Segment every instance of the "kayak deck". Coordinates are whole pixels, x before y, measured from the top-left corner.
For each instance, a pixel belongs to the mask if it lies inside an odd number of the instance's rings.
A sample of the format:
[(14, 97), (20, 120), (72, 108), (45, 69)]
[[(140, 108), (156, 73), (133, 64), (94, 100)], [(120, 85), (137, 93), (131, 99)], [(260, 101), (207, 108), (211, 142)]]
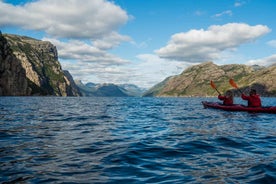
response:
[(220, 104), (222, 103), (212, 102), (202, 101), (204, 108), (208, 108), (219, 109), (227, 111), (244, 111), (258, 113), (258, 112), (263, 113), (271, 113), (276, 114), (276, 106), (262, 107), (249, 107), (237, 104), (231, 105), (232, 106), (224, 105)]

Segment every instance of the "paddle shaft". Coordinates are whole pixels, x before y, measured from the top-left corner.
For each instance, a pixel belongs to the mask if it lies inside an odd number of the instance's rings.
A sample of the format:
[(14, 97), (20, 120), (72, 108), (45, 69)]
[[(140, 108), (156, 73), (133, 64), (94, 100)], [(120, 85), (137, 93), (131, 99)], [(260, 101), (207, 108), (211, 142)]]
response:
[(216, 87), (216, 86), (212, 80), (210, 82), (211, 87), (217, 91), (220, 96), (221, 94)]
[(222, 94), (216, 89), (218, 88), (214, 88), (218, 93), (220, 95)]

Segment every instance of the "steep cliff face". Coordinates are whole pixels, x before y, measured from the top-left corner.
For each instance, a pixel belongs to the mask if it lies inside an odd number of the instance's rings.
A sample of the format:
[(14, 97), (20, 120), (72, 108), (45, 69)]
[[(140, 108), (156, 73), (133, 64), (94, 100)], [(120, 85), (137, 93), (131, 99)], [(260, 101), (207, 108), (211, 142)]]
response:
[(65, 77), (66, 83), (70, 84), (71, 85), (67, 85), (66, 91), (68, 96), (81, 96), (81, 92), (77, 85), (76, 84), (74, 80), (69, 71), (65, 70), (63, 70)]
[(30, 95), (31, 93), (31, 88), (28, 87), (28, 79), (26, 78), (26, 74), (25, 70), (21, 64), (20, 59), (16, 58), (12, 51), (9, 47), (6, 39), (2, 36), (1, 31), (0, 34), (0, 96), (15, 96)]
[[(3, 73), (8, 73), (11, 75), (19, 75), (20, 72), (14, 70), (9, 72), (7, 65), (14, 67), (18, 65), (17, 69), (18, 68), (22, 68), (21, 77), (17, 79), (11, 79), (10, 76), (4, 75), (2, 73), (1, 79), (2, 81), (12, 80), (15, 82), (26, 80), (24, 81), (25, 86), (15, 86), (16, 90), (12, 88), (1, 95), (42, 95), (65, 96), (79, 96), (79, 92), (76, 88), (75, 90), (74, 81), (69, 79), (70, 74), (66, 73), (65, 75), (58, 60), (58, 56), (57, 52), (56, 47), (49, 42), (45, 41), (36, 40), (32, 38), (21, 36), (6, 34), (2, 34), (4, 35), (0, 35), (1, 39), (1, 48), (3, 55), (1, 61), (1, 65), (6, 66), (6, 67), (2, 69)], [(3, 82), (1, 89), (7, 88), (7, 83)], [(13, 58), (14, 62), (6, 58)], [(14, 91), (20, 91), (20, 93), (14, 93)]]
[(218, 66), (211, 62), (207, 62), (199, 65), (193, 66), (185, 70), (179, 75), (170, 77), (155, 86), (146, 92), (144, 96), (216, 96), (217, 92), (210, 87), (210, 80), (213, 80), (220, 91), (223, 92), (231, 88), (237, 96), (240, 93), (236, 90), (233, 90), (233, 88), (229, 83), (229, 79), (233, 78), (242, 90), (247, 90), (251, 87), (256, 88), (259, 93), (263, 96), (276, 96), (276, 66), (272, 66), (268, 68), (257, 68), (250, 66), (234, 64)]

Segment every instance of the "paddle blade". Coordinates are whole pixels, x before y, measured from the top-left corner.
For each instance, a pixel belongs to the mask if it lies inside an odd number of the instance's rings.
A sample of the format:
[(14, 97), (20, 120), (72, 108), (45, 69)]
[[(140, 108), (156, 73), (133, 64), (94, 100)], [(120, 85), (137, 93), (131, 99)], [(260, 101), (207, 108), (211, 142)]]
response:
[(211, 79), (210, 84), (213, 89), (216, 89), (216, 87), (213, 81)]
[(211, 87), (217, 91), (219, 95), (221, 93), (217, 90), (216, 86), (212, 80), (210, 82)]
[(232, 86), (237, 89), (238, 89), (238, 87), (234, 80), (232, 79), (230, 79), (229, 82), (231, 85)]

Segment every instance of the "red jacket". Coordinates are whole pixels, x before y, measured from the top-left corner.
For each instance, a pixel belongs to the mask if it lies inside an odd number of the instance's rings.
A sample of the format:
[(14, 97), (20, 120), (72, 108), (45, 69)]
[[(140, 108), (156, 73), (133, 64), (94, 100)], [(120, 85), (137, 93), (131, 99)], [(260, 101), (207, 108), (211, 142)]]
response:
[(226, 105), (233, 105), (233, 98), (220, 95), (218, 95), (218, 99), (221, 100), (223, 100), (223, 104)]
[(261, 100), (259, 95), (258, 94), (254, 95), (247, 96), (243, 94), (241, 96), (243, 100), (247, 100), (248, 102), (248, 107), (261, 107)]

